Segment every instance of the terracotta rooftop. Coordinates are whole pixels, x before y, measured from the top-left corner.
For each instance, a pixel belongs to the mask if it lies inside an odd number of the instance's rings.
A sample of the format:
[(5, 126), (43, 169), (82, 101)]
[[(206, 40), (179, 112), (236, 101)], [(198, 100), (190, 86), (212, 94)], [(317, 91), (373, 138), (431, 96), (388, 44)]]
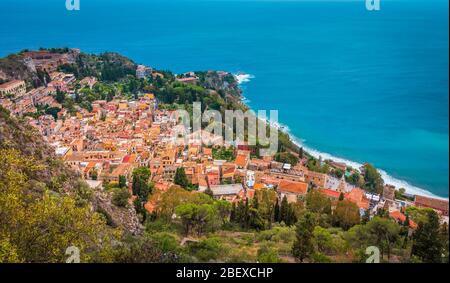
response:
[(303, 182), (297, 182), (285, 180), (281, 180), (278, 186), (278, 190), (282, 192), (288, 193), (299, 194), (306, 194), (308, 189), (308, 184)]
[(360, 208), (364, 209), (368, 209), (369, 207), (369, 200), (366, 198), (365, 193), (362, 189), (358, 188), (354, 188), (349, 193), (345, 194), (345, 199), (350, 201), (354, 203)]
[(0, 85), (0, 89), (8, 88), (9, 87), (13, 85), (18, 84), (24, 83), (24, 81), (18, 80), (13, 80), (11, 81), (10, 81)]
[(339, 198), (341, 193), (338, 191), (333, 190), (329, 189), (319, 189), (319, 191), (329, 197), (338, 199)]
[[(402, 213), (399, 211), (394, 211), (389, 213), (390, 217), (394, 219), (399, 222), (404, 223), (406, 220), (406, 216)], [(410, 220), (409, 221), (409, 227), (413, 229), (415, 229), (417, 228), (417, 224), (414, 221)]]
[(421, 207), (426, 207), (435, 209), (444, 212), (448, 213), (449, 208), (449, 204), (448, 200), (446, 200), (431, 198), (423, 196), (416, 195), (415, 198), (415, 205)]
[(238, 155), (237, 156), (235, 162), (236, 165), (240, 167), (246, 167), (247, 165), (248, 159), (246, 155), (240, 154)]

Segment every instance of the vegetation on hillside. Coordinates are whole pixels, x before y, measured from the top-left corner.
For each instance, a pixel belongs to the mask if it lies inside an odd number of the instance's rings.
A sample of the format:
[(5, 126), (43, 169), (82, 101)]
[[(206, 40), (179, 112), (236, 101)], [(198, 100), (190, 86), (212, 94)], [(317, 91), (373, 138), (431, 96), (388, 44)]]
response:
[[(0, 220), (0, 262), (64, 262), (66, 258), (65, 250), (71, 245), (81, 249), (81, 261), (87, 262), (364, 262), (366, 247), (376, 246), (381, 250), (382, 261), (399, 262), (448, 262), (448, 227), (439, 223), (436, 213), (428, 209), (409, 208), (405, 211), (408, 221), (398, 223), (390, 218), (387, 212), (382, 210), (372, 219), (361, 215), (358, 206), (344, 199), (332, 200), (318, 191), (310, 190), (306, 196), (290, 203), (286, 196), (279, 200), (275, 187), (257, 190), (253, 199), (231, 203), (213, 198), (210, 191), (203, 193), (195, 191), (182, 168), (176, 171), (175, 184), (164, 193), (154, 190), (149, 168), (138, 168), (133, 171), (131, 185), (122, 175), (117, 182), (105, 183), (105, 191), (100, 193), (93, 190), (53, 155), (53, 151), (36, 132), (22, 120), (11, 117), (9, 112), (0, 107)], [(240, 100), (240, 92), (236, 90), (236, 80), (232, 75), (219, 79), (218, 72), (196, 72), (200, 84), (192, 85), (178, 82), (173, 74), (167, 71), (155, 71), (155, 75), (145, 79), (135, 79), (135, 63), (119, 54), (88, 55), (81, 53), (74, 64), (60, 66), (61, 71), (74, 73), (78, 79), (88, 76), (95, 76), (101, 81), (92, 88), (77, 86), (74, 98), (60, 92), (55, 97), (71, 113), (75, 113), (78, 106), (90, 110), (92, 101), (103, 99), (109, 101), (116, 97), (136, 98), (145, 93), (152, 92), (163, 107), (170, 109), (182, 107), (192, 113), (192, 102), (202, 102), (202, 109), (231, 110), (247, 110)], [(280, 145), (274, 160), (295, 165), (304, 159), (309, 170), (342, 177), (345, 172), (339, 171), (320, 159), (313, 158), (296, 145), (285, 132), (278, 131)], [(384, 184), (380, 174), (372, 165), (366, 164), (362, 173), (349, 167), (345, 180), (370, 192), (380, 193)], [(131, 233), (117, 219), (115, 212), (125, 214), (131, 211), (132, 220), (144, 225), (144, 233)], [(213, 158), (231, 161), (234, 156), (234, 149), (213, 149)], [(12, 57), (0, 63), (0, 67), (18, 63)], [(417, 223), (419, 228), (413, 233), (409, 228), (409, 218)], [(55, 114), (56, 109), (39, 109), (39, 113)], [(155, 206), (151, 214), (144, 208), (148, 202)], [(130, 203), (129, 187), (136, 198)], [(18, 64), (11, 74), (22, 69)], [(52, 52), (65, 52), (64, 48)], [(256, 145), (256, 153), (262, 147)]]

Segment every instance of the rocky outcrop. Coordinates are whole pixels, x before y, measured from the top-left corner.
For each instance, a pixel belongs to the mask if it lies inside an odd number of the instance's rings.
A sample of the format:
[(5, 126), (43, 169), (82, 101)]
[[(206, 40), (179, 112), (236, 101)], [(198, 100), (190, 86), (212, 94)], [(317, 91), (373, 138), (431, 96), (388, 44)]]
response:
[(107, 217), (110, 225), (112, 226), (121, 228), (121, 229), (130, 233), (133, 235), (140, 235), (143, 231), (143, 227), (140, 222), (135, 210), (133, 206), (129, 205), (128, 207), (118, 207), (112, 204), (112, 199), (111, 194), (103, 191), (96, 191), (94, 195), (93, 206), (94, 210), (99, 211)]
[(228, 72), (220, 71), (209, 71), (205, 72), (196, 72), (196, 74), (199, 78), (201, 85), (207, 89), (215, 90), (216, 91), (223, 96), (240, 97), (241, 95), (241, 90), (239, 86), (238, 82), (234, 76), (234, 75)]
[(0, 82), (6, 82), (12, 80), (24, 80), (27, 84), (28, 87), (35, 87), (40, 86), (44, 84), (43, 73), (36, 72), (36, 69), (31, 68), (29, 62), (22, 55), (18, 54), (14, 54), (8, 56), (4, 58), (0, 58)]

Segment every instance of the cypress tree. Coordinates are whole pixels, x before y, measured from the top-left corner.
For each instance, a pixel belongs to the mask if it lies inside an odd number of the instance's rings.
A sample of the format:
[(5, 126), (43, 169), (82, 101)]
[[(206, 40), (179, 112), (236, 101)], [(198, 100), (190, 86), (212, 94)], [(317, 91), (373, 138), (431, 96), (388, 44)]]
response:
[(122, 188), (126, 187), (126, 177), (122, 175), (120, 175), (119, 178), (119, 187)]
[(235, 222), (236, 220), (236, 205), (233, 201), (230, 215), (230, 222)]
[(443, 253), (442, 251), (443, 257), (443, 263), (448, 263), (449, 261), (449, 234), (448, 225), (445, 221), (441, 226), (440, 232), (440, 236), (443, 247)]
[(242, 200), (240, 200), (236, 208), (235, 217), (235, 223), (239, 223), (242, 226), (246, 225), (245, 224), (245, 220), (246, 211), (245, 213), (246, 207)]
[(313, 232), (315, 225), (313, 215), (309, 212), (305, 212), (307, 213), (303, 214), (296, 226), (296, 239), (293, 245), (292, 250), (292, 254), (299, 262), (303, 262), (306, 258), (307, 259), (313, 254), (314, 250), (314, 239)]
[(293, 204), (290, 204), (288, 208), (288, 219), (286, 224), (289, 226), (293, 225), (297, 222), (297, 218), (295, 212), (295, 210)]
[(443, 246), (440, 238), (440, 234), (439, 217), (435, 211), (429, 211), (428, 214), (428, 221), (420, 222), (417, 229), (414, 234), (413, 237), (412, 255), (417, 256), (422, 262), (427, 263), (440, 263), (443, 250)]
[(181, 168), (177, 168), (176, 171), (174, 179), (174, 183), (177, 185), (181, 186), (182, 188), (186, 188), (189, 186), (189, 182), (185, 173), (185, 171), (183, 167), (179, 167)]
[(245, 228), (248, 229), (250, 224), (250, 219), (249, 208), (248, 197), (245, 201), (244, 212), (243, 223)]
[(275, 222), (279, 222), (281, 221), (280, 218), (280, 207), (278, 197), (276, 198), (276, 202), (274, 206), (274, 218)]
[(364, 214), (361, 219), (362, 224), (365, 224), (370, 221), (370, 214), (368, 210), (367, 209), (364, 213)]
[(257, 209), (258, 209), (259, 205), (259, 203), (257, 195), (255, 194), (253, 199), (252, 202), (252, 208)]
[(281, 203), (280, 210), (280, 221), (284, 221), (286, 223), (289, 211), (289, 206), (286, 195), (284, 196)]

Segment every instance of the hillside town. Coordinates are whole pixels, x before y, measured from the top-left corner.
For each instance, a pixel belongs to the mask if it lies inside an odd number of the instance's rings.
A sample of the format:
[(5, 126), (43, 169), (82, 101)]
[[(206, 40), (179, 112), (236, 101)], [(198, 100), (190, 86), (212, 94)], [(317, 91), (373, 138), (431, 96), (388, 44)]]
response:
[[(177, 183), (177, 174), (183, 172), (192, 191), (197, 193), (208, 192), (217, 200), (224, 200), (235, 205), (242, 201), (249, 203), (260, 190), (275, 191), (279, 202), (286, 198), (289, 204), (303, 203), (310, 191), (317, 191), (330, 200), (334, 210), (338, 201), (345, 200), (356, 205), (361, 217), (371, 218), (379, 214), (380, 210), (386, 211), (389, 217), (401, 225), (407, 220), (411, 233), (419, 226), (415, 221), (409, 219), (405, 212), (410, 207), (429, 208), (437, 212), (441, 223), (448, 223), (448, 200), (406, 194), (399, 198), (397, 193), (398, 189), (386, 183), (380, 193), (369, 192), (346, 179), (356, 172), (364, 176), (364, 168), (351, 168), (343, 163), (319, 160), (321, 166), (326, 162), (330, 167), (344, 173), (340, 177), (308, 168), (308, 155), (292, 152), (299, 161), (295, 163), (277, 160), (274, 156), (259, 157), (253, 148), (244, 142), (212, 146), (205, 146), (200, 139), (190, 138), (188, 144), (180, 145), (174, 141), (174, 132), (179, 119), (174, 110), (163, 107), (153, 92), (138, 92), (132, 97), (116, 95), (109, 99), (92, 101), (89, 109), (76, 106), (74, 111), (65, 108), (61, 96), (73, 98), (82, 94), (81, 89), (93, 89), (100, 79), (94, 76), (80, 77), (73, 73), (62, 71), (61, 66), (73, 63), (78, 50), (72, 49), (67, 53), (53, 53), (49, 51), (27, 52), (23, 54), (29, 69), (45, 71), (49, 75), (40, 87), (32, 87), (21, 79), (10, 80), (0, 85), (0, 105), (13, 115), (21, 118), (38, 130), (54, 151), (57, 157), (81, 177), (93, 190), (104, 191), (112, 184), (124, 181), (130, 193), (128, 204), (132, 204), (137, 197), (133, 192), (134, 172), (141, 167), (150, 170), (150, 180), (154, 185), (153, 195), (161, 196)], [(152, 68), (139, 65), (134, 76), (141, 81), (149, 77), (164, 77), (164, 73), (159, 73)], [(194, 85), (198, 84), (199, 78), (196, 73), (190, 72), (176, 77), (177, 83)], [(149, 197), (143, 205), (149, 216), (158, 208), (158, 197)], [(210, 136), (211, 140), (221, 140), (222, 136)], [(229, 153), (225, 159), (223, 152)]]

